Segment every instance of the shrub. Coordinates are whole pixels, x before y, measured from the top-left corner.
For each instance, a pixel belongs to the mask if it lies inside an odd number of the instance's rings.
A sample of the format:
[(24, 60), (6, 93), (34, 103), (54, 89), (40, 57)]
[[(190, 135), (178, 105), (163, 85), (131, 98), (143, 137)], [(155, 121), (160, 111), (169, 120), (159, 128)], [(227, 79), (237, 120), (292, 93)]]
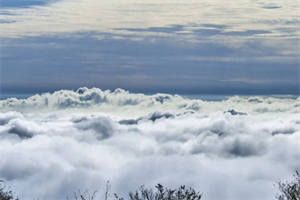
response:
[[(96, 200), (97, 194), (98, 191), (93, 191), (95, 192), (91, 193), (87, 190), (85, 192), (81, 192), (81, 190), (78, 190), (78, 192), (75, 192), (73, 195), (72, 199), (77, 200)], [(110, 184), (108, 180), (106, 184), (106, 189), (104, 194), (104, 198), (102, 199), (107, 200), (109, 199), (109, 194), (111, 186), (110, 185)], [(69, 196), (68, 198), (67, 196), (67, 200), (70, 200)]]
[[(184, 186), (185, 185), (178, 187), (180, 188), (174, 190), (166, 188), (160, 184), (158, 184), (155, 188), (155, 190), (151, 189), (144, 188), (142, 185), (137, 191), (129, 193), (129, 200), (200, 200), (202, 197), (202, 193), (201, 195), (198, 191), (197, 193), (193, 188), (188, 188)], [(115, 196), (116, 200), (124, 200), (124, 198), (120, 198), (119, 196), (115, 194)]]
[[(79, 191), (74, 193), (73, 199), (76, 200), (96, 200), (96, 195), (97, 191), (96, 191), (91, 194), (91, 193), (87, 191), (86, 191), (82, 193), (79, 189)], [(69, 200), (69, 197), (67, 197), (67, 200)]]
[(293, 177), (293, 180), (289, 182), (279, 182), (278, 184), (280, 192), (280, 193), (277, 197), (278, 200), (300, 200), (300, 175), (299, 171), (296, 171)]
[(0, 200), (18, 200), (18, 198), (16, 198), (13, 196), (13, 192), (10, 190), (6, 190), (6, 185), (5, 187), (4, 181), (0, 180)]

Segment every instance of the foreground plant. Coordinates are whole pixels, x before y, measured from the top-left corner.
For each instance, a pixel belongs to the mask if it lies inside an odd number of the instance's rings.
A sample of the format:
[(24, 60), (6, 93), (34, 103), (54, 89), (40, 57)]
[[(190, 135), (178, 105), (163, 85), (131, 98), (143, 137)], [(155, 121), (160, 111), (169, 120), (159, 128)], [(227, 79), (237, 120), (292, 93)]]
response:
[(6, 185), (5, 187), (4, 181), (0, 180), (0, 200), (18, 200), (18, 198), (14, 197), (13, 192), (11, 190), (7, 190)]
[[(158, 184), (155, 188), (155, 190), (151, 189), (144, 188), (142, 185), (137, 191), (129, 193), (129, 200), (200, 200), (202, 197), (202, 193), (201, 195), (198, 191), (197, 193), (193, 188), (188, 188), (184, 185), (179, 187), (179, 188), (174, 190), (167, 188), (166, 188), (160, 184)], [(115, 194), (115, 196), (116, 200), (124, 200), (124, 198), (120, 198), (119, 196)]]
[(279, 182), (278, 184), (280, 192), (280, 193), (277, 197), (278, 200), (300, 200), (300, 175), (299, 171), (296, 171), (293, 177), (293, 180), (289, 182)]

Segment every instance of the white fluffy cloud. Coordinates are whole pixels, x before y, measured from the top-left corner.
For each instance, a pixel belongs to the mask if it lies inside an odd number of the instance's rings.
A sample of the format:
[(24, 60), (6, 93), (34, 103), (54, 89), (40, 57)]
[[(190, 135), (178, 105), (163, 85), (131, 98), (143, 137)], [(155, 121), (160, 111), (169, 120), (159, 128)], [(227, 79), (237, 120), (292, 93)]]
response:
[(233, 114), (273, 114), (275, 118), (277, 113), (282, 114), (296, 113), (300, 112), (300, 107), (299, 98), (286, 97), (282, 98), (257, 96), (243, 97), (235, 96), (226, 100), (214, 102), (186, 98), (178, 95), (162, 94), (149, 95), (129, 93), (128, 91), (121, 89), (117, 89), (113, 91), (107, 90), (104, 91), (97, 88), (90, 89), (83, 87), (76, 91), (68, 90), (62, 90), (51, 93), (46, 93), (39, 95), (35, 95), (26, 99), (21, 99), (11, 98), (0, 101), (0, 110), (5, 111), (36, 112), (34, 113), (59, 111), (62, 112), (101, 112), (110, 114), (114, 114), (118, 117), (139, 117), (157, 111), (167, 112), (168, 111), (176, 113), (190, 112), (209, 113), (219, 111), (230, 112)]
[(0, 178), (7, 181), (22, 199), (63, 199), (78, 189), (104, 189), (105, 181), (110, 179), (113, 191), (123, 194), (143, 184), (150, 187), (159, 182), (171, 187), (183, 184), (194, 186), (204, 193), (205, 199), (252, 199), (272, 199), (276, 193), (275, 182), (287, 177), (300, 166), (300, 130), (299, 99), (266, 97), (232, 97), (225, 101), (210, 102), (198, 100), (193, 100), (174, 95), (158, 94), (149, 96), (142, 94), (132, 94), (120, 89), (113, 92), (82, 88), (75, 92), (64, 90), (49, 94), (37, 95), (24, 100), (16, 99), (7, 99), (0, 102), (1, 111), (0, 116)]

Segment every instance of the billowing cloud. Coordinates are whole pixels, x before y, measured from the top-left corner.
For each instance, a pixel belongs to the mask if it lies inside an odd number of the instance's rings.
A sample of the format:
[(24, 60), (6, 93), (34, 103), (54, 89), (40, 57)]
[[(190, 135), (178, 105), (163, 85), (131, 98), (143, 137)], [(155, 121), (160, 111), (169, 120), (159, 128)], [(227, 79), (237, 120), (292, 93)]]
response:
[(206, 101), (185, 98), (177, 95), (161, 94), (149, 95), (135, 94), (119, 89), (115, 91), (104, 91), (97, 89), (80, 88), (76, 91), (63, 90), (52, 93), (36, 95), (26, 99), (9, 99), (0, 101), (0, 158), (0, 178), (8, 181), (12, 188), (25, 200), (38, 198), (47, 200), (63, 199), (79, 189), (104, 190), (106, 179), (111, 181), (113, 191), (123, 194), (143, 184), (150, 187), (159, 182), (172, 187), (182, 184), (194, 186), (204, 193), (205, 199), (272, 199), (277, 191), (274, 185), (280, 178), (285, 178), (299, 167), (300, 143), (299, 99), (288, 97), (234, 97), (221, 101)]
[(84, 87), (75, 91), (71, 90), (60, 90), (53, 93), (44, 93), (40, 95), (37, 94), (26, 99), (22, 99), (10, 98), (0, 101), (0, 110), (5, 111), (36, 112), (42, 112), (46, 111), (50, 112), (55, 111), (71, 110), (74, 112), (90, 111), (88, 112), (101, 112), (126, 116), (140, 117), (142, 115), (146, 115), (155, 111), (160, 111), (164, 112), (168, 111), (178, 113), (193, 111), (201, 113), (220, 111), (228, 111), (232, 114), (237, 113), (252, 113), (256, 114), (265, 113), (298, 113), (300, 108), (299, 98), (291, 96), (274, 97), (270, 96), (256, 96), (242, 97), (236, 96), (220, 101), (214, 102), (204, 101), (200, 99), (191, 99), (179, 95), (163, 94), (146, 95), (141, 93), (131, 93), (122, 89), (117, 89), (113, 91), (94, 88), (89, 89)]

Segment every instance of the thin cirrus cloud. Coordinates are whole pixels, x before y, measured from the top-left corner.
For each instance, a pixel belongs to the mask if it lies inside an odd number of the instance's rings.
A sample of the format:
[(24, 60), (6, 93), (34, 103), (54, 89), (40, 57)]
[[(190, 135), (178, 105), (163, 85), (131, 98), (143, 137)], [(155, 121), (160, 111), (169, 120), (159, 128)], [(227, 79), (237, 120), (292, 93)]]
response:
[[(268, 5), (246, 0), (237, 2), (230, 2), (225, 4), (214, 1), (166, 1), (162, 3), (158, 1), (106, 1), (84, 0), (70, 1), (65, 1), (52, 2), (44, 6), (37, 6), (21, 9), (3, 8), (2, 10), (18, 15), (1, 15), (1, 18), (8, 19), (12, 19), (17, 21), (13, 26), (1, 26), (1, 37), (17, 37), (56, 33), (93, 31), (104, 32), (118, 33), (122, 34), (126, 29), (132, 32), (138, 32), (143, 29), (149, 29), (149, 32), (157, 32), (156, 27), (161, 27), (159, 32), (169, 33), (168, 27), (178, 23), (178, 29), (182, 25), (186, 26), (190, 24), (210, 24), (215, 28), (214, 24), (229, 26), (232, 31), (251, 31), (255, 27), (260, 29), (253, 31), (266, 31), (263, 33), (271, 33), (273, 29), (282, 26), (284, 22), (293, 19), (297, 19), (297, 3), (294, 1), (279, 1), (277, 5)], [(280, 6), (280, 9), (270, 10), (268, 15), (263, 7), (270, 6), (268, 7)], [(276, 26), (266, 23), (260, 23), (261, 20), (278, 21)], [(269, 37), (273, 35), (284, 35), (284, 33), (276, 32), (269, 34)]]

